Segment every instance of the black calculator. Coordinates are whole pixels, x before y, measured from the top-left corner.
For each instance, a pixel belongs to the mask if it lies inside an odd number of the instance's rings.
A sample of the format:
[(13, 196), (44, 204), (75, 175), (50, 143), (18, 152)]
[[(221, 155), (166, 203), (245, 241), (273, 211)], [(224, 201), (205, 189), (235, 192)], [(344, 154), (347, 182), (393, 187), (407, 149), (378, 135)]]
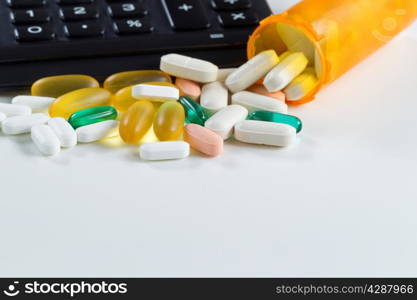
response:
[(0, 89), (13, 89), (29, 86), (32, 82), (41, 77), (64, 74), (86, 74), (102, 79), (116, 72), (141, 69), (158, 69), (161, 55), (173, 52), (208, 60), (222, 67), (238, 66), (246, 60), (246, 41), (260, 20), (272, 14), (266, 0), (0, 0)]

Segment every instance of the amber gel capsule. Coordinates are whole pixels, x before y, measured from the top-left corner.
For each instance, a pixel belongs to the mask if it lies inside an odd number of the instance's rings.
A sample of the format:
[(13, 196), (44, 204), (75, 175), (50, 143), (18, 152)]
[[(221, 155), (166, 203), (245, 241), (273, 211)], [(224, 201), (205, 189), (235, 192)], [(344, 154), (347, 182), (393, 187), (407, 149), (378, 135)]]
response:
[(182, 105), (185, 110), (186, 114), (186, 122), (188, 123), (192, 123), (197, 124), (203, 126), (208, 119), (209, 118), (209, 114), (207, 113), (203, 107), (202, 107), (190, 97), (188, 96), (183, 96), (179, 98), (178, 102)]
[(298, 133), (302, 130), (303, 124), (302, 126), (302, 121), (298, 118), (294, 116), (274, 112), (264, 111), (256, 111), (252, 113), (248, 116), (249, 121), (250, 120), (264, 121), (269, 122), (280, 123), (289, 125), (295, 128), (297, 133)]
[(93, 107), (100, 106), (108, 105), (110, 101), (111, 97), (111, 93), (105, 89), (99, 88), (86, 88), (73, 91), (63, 95), (54, 101), (51, 105), (49, 109), (49, 115), (52, 117), (62, 117), (67, 119), (73, 114), (78, 111)]
[(49, 97), (57, 98), (69, 92), (80, 89), (87, 88), (98, 88), (99, 84), (96, 79), (92, 77), (84, 75), (61, 75), (59, 76), (54, 76), (42, 78), (38, 80), (33, 84), (31, 88), (31, 92), (32, 96), (36, 96)]
[(130, 86), (147, 82), (167, 82), (171, 83), (172, 81), (171, 77), (167, 74), (161, 71), (151, 70), (142, 70), (140, 71), (134, 71), (122, 72), (114, 74), (108, 77), (104, 82), (103, 87), (113, 93), (115, 93), (121, 89)]
[(155, 134), (159, 139), (161, 141), (174, 141), (179, 139), (183, 132), (184, 126), (185, 117), (185, 113), (184, 109), (181, 104), (175, 101), (170, 101), (161, 105), (159, 109), (155, 118), (154, 125), (154, 130)]
[(115, 120), (117, 117), (117, 113), (116, 109), (110, 106), (97, 106), (99, 107), (90, 108), (79, 111), (71, 115), (68, 121), (74, 129), (84, 126), (104, 121), (111, 120)]
[[(111, 102), (114, 107), (121, 112), (123, 112), (127, 111), (130, 106), (136, 102), (140, 100), (151, 100), (144, 98), (134, 98), (132, 95), (132, 90), (133, 86), (129, 86), (120, 90), (114, 95), (113, 96)], [(168, 86), (173, 87), (177, 87), (173, 84), (168, 82), (147, 82), (142, 84), (153, 85)]]
[(119, 128), (120, 135), (123, 140), (127, 143), (132, 144), (138, 144), (145, 135), (151, 127), (153, 122), (155, 113), (155, 109), (152, 103), (148, 101), (138, 101), (131, 106), (124, 115), (121, 121)]

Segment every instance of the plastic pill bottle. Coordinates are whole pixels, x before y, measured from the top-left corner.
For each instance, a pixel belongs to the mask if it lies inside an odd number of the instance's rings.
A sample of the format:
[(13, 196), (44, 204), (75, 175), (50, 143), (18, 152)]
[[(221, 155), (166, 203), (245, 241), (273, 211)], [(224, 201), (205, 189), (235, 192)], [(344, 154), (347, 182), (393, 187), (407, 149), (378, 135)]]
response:
[(279, 54), (288, 50), (297, 51), (303, 51), (309, 59), (311, 66), (315, 67), (318, 83), (315, 88), (301, 99), (291, 103), (296, 104), (302, 104), (313, 100), (316, 94), (321, 88), (337, 79), (346, 72), (388, 42), (417, 18), (417, 0), (305, 0), (281, 14), (271, 16), (263, 20), (250, 38), (248, 44), (248, 58), (251, 58), (261, 51), (273, 49)]

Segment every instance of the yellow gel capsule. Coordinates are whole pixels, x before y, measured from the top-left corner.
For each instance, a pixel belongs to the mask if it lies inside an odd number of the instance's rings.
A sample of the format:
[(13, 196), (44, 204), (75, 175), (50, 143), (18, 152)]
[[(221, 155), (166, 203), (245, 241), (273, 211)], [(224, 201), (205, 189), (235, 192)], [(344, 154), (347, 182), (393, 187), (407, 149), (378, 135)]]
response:
[(155, 113), (155, 109), (152, 103), (148, 101), (139, 101), (130, 106), (130, 107), (124, 115), (121, 121), (119, 128), (120, 137), (124, 140), (123, 141), (129, 144), (135, 144), (139, 143), (146, 134), (150, 128), (151, 128)]
[(68, 119), (72, 114), (81, 110), (98, 106), (104, 106), (109, 105), (111, 97), (111, 93), (105, 89), (99, 88), (85, 88), (70, 92), (61, 96), (53, 102), (49, 109), (49, 115), (52, 117), (62, 117)]
[(151, 70), (143, 70), (141, 71), (134, 71), (122, 72), (114, 74), (108, 77), (104, 82), (103, 87), (113, 93), (115, 93), (121, 89), (130, 86), (147, 82), (167, 82), (172, 83), (171, 77), (167, 74), (161, 71)]
[(155, 134), (159, 139), (161, 141), (171, 141), (178, 140), (183, 132), (184, 125), (185, 119), (185, 113), (184, 109), (181, 104), (176, 101), (168, 101), (160, 106), (154, 121), (154, 130)]
[(57, 76), (54, 76), (42, 78), (33, 83), (31, 88), (31, 92), (32, 96), (37, 96), (50, 97), (57, 98), (65, 94), (75, 90), (86, 88), (98, 88), (99, 84), (97, 80), (92, 77), (85, 75), (61, 75)]
[[(112, 98), (111, 104), (112, 102), (112, 104), (118, 111), (123, 112), (127, 111), (130, 106), (136, 102), (140, 100), (151, 100), (144, 98), (133, 98), (132, 95), (132, 90), (133, 86), (129, 86), (119, 90)], [(147, 82), (143, 84), (154, 85), (167, 86), (176, 87), (174, 84), (167, 82)]]

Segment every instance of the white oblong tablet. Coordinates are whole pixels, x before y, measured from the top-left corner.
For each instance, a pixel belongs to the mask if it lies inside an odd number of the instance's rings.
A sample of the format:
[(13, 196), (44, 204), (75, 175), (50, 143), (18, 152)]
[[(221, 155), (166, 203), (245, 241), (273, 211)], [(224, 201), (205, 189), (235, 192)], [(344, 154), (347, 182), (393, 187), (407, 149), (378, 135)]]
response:
[(200, 105), (211, 112), (216, 112), (222, 109), (228, 105), (228, 88), (222, 83), (218, 81), (206, 84), (202, 87), (202, 92), (200, 98)]
[(227, 68), (223, 69), (219, 69), (217, 79), (217, 81), (224, 82), (230, 74), (231, 74), (238, 69), (236, 68)]
[(5, 114), (1, 112), (0, 113), (0, 130), (2, 126), (2, 121), (6, 119), (7, 118), (6, 114)]
[(204, 83), (212, 82), (217, 80), (218, 72), (218, 67), (210, 62), (198, 59), (192, 58), (187, 56), (176, 54), (169, 54), (161, 57), (160, 65), (160, 69), (165, 72), (171, 75), (182, 78)]
[(25, 116), (16, 116), (5, 119), (2, 123), (2, 130), (4, 134), (13, 135), (21, 134), (30, 132), (33, 126), (46, 123), (50, 118), (49, 116), (43, 113), (36, 113), (31, 115)]
[(245, 91), (234, 94), (232, 97), (232, 104), (237, 104), (243, 106), (248, 109), (249, 113), (251, 113), (258, 110), (262, 110), (280, 113), (287, 114), (288, 112), (288, 107), (285, 103), (274, 98), (246, 91)]
[(12, 100), (12, 104), (17, 104), (29, 106), (32, 110), (34, 112), (40, 112), (48, 110), (49, 106), (55, 101), (55, 98), (48, 97), (32, 96), (21, 95), (14, 97)]
[(246, 119), (248, 115), (248, 111), (245, 107), (238, 105), (229, 105), (216, 113), (205, 123), (205, 127), (213, 131), (219, 135), (225, 140), (232, 136), (233, 130), (234, 125), (239, 122)]
[(41, 123), (40, 125), (36, 125), (31, 128), (31, 136), (32, 140), (42, 154), (52, 156), (50, 155), (55, 155), (59, 153), (61, 145), (58, 138), (50, 127)]
[(64, 118), (60, 117), (56, 117), (51, 119), (48, 121), (49, 128), (50, 127), (56, 135), (60, 141), (61, 147), (69, 148), (75, 146), (77, 143), (77, 135), (74, 129), (73, 128)]
[(180, 93), (178, 88), (167, 86), (150, 85), (144, 84), (140, 84), (136, 85), (132, 88), (132, 97), (137, 98), (149, 98), (152, 100), (161, 102), (170, 101), (175, 101), (179, 99)]
[(158, 142), (145, 144), (141, 145), (139, 150), (140, 158), (144, 160), (163, 160), (182, 159), (189, 156), (190, 151), (190, 147), (188, 143), (181, 141), (170, 141), (166, 142)]
[(288, 55), (276, 66), (267, 74), (265, 78), (263, 83), (266, 89), (270, 92), (274, 92), (279, 91), (286, 87), (288, 84), (305, 70), (309, 62), (305, 55), (301, 52), (297, 52)]
[(249, 120), (245, 120), (236, 124), (235, 129), (235, 138), (240, 141), (246, 143), (268, 145), (273, 146), (286, 147), (292, 144), (296, 139), (296, 129), (290, 125), (271, 122)]
[(279, 58), (274, 50), (268, 50), (260, 53), (251, 59), (236, 70), (228, 76), (225, 82), (226, 86), (234, 93), (244, 90), (248, 88), (254, 84), (260, 79), (266, 75), (269, 71), (279, 63)]
[(32, 109), (28, 106), (24, 105), (13, 104), (7, 103), (0, 103), (0, 112), (4, 113), (7, 117), (20, 116), (26, 116), (31, 114), (32, 113)]
[(108, 120), (106, 121), (100, 122), (85, 126), (80, 127), (76, 129), (77, 138), (78, 142), (83, 143), (89, 143), (116, 136), (119, 134), (118, 128), (119, 126), (119, 121), (113, 120)]

